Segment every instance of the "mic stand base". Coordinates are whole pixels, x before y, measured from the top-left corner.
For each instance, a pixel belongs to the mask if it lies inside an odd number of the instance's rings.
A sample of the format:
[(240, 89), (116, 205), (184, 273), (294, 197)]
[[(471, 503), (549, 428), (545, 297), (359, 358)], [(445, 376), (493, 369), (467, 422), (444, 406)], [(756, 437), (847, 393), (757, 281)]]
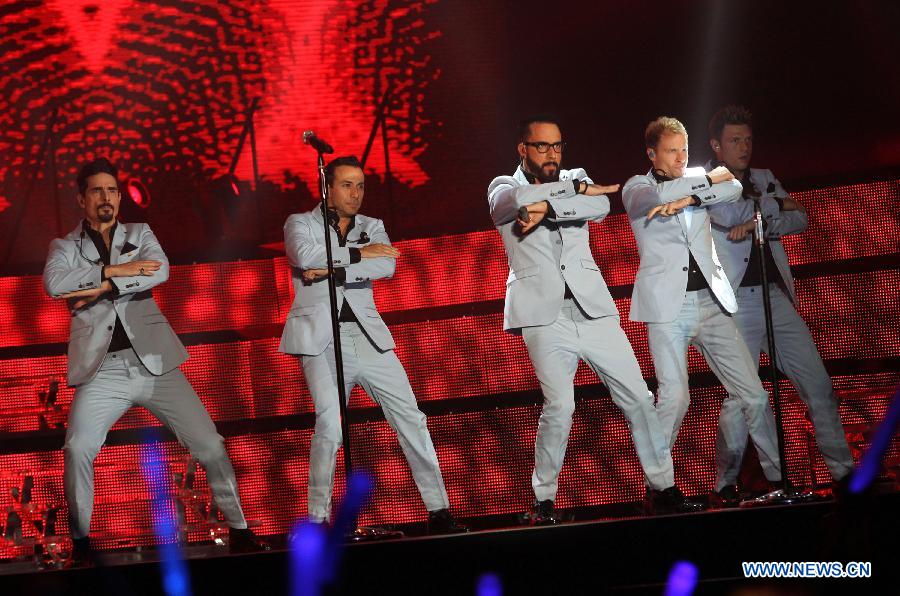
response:
[(360, 526), (348, 533), (345, 538), (347, 542), (352, 543), (374, 542), (378, 541), (404, 538), (405, 534), (401, 531), (397, 530), (390, 530), (383, 528), (376, 527)]
[(791, 505), (829, 501), (830, 497), (824, 496), (813, 491), (800, 491), (793, 489), (779, 489), (759, 497), (742, 501), (739, 506), (741, 508), (752, 508)]

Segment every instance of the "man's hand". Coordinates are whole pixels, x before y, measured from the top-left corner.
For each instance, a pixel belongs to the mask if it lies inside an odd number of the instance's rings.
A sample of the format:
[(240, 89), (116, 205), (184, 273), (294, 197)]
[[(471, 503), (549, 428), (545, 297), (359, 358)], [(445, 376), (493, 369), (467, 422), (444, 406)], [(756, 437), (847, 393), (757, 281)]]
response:
[(310, 269), (302, 271), (302, 275), (303, 279), (307, 282), (312, 282), (324, 278), (328, 277), (328, 269)]
[(614, 193), (618, 191), (620, 187), (620, 184), (610, 185), (588, 184), (583, 194), (586, 196), (596, 196)]
[(680, 199), (654, 207), (648, 214), (647, 219), (651, 220), (654, 216), (659, 215), (666, 217), (671, 216), (676, 214), (686, 207), (693, 204), (693, 197), (684, 197)]
[(154, 260), (137, 260), (126, 263), (105, 266), (105, 272), (107, 277), (118, 277), (147, 276), (152, 276), (155, 271), (159, 270), (161, 266), (161, 262)]
[(520, 213), (517, 217), (516, 221), (520, 225), (522, 235), (526, 234), (538, 225), (542, 221), (549, 211), (549, 204), (546, 200), (525, 206), (528, 216), (527, 220), (522, 218)]
[(707, 173), (712, 183), (714, 184), (734, 179), (734, 175), (724, 166), (718, 166), (711, 171)]
[(104, 280), (101, 285), (95, 288), (73, 292), (59, 296), (58, 299), (70, 299), (79, 298), (72, 306), (73, 311), (79, 309), (92, 303), (108, 292), (112, 290), (112, 286), (110, 280)]
[(397, 249), (389, 245), (376, 243), (359, 248), (362, 258), (369, 258), (386, 257), (397, 258), (400, 254)]
[(743, 241), (747, 236), (753, 232), (756, 224), (755, 220), (751, 219), (744, 223), (733, 226), (729, 231), (727, 235), (728, 239), (732, 241)]

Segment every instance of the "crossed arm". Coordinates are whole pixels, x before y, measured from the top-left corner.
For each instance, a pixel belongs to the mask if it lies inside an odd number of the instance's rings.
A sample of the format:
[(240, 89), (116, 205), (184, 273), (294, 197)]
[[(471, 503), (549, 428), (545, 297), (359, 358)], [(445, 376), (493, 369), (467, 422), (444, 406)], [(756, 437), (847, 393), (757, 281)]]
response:
[[(71, 255), (72, 251), (67, 249), (68, 240), (57, 239), (52, 242), (43, 275), (43, 280), (46, 293), (52, 298), (72, 300), (72, 309), (79, 309), (92, 303), (108, 292), (118, 296), (149, 290), (168, 279), (169, 271), (168, 260), (153, 232), (146, 225), (142, 228), (138, 258), (130, 262), (113, 265), (97, 265), (88, 262), (72, 264), (67, 255)], [(79, 290), (79, 286), (87, 285), (92, 287)]]
[(703, 176), (688, 176), (653, 184), (644, 177), (635, 177), (627, 183), (623, 193), (623, 201), (630, 217), (646, 216), (649, 221), (656, 216), (668, 217), (675, 215), (688, 206), (707, 206), (736, 201), (742, 190), (740, 183), (735, 180), (733, 174), (725, 168), (720, 166)]
[(619, 185), (604, 185), (594, 184), (586, 175), (583, 170), (579, 170), (583, 176), (574, 175), (579, 181), (577, 190), (572, 180), (530, 185), (519, 185), (510, 177), (502, 177), (495, 180), (488, 189), (488, 197), (490, 212), (496, 226), (503, 225), (515, 221), (520, 227), (523, 234), (528, 233), (544, 220), (555, 221), (601, 220), (609, 213), (609, 202), (606, 194), (618, 191)]
[[(350, 247), (333, 247), (333, 254), (336, 277), (339, 281), (350, 280), (367, 281), (371, 279), (389, 278), (393, 276), (399, 251), (392, 246), (382, 222), (378, 221), (370, 235), (370, 243), (357, 249)], [(307, 222), (297, 219), (287, 221), (285, 228), (285, 244), (288, 259), (291, 265), (303, 271), (304, 281), (311, 282), (328, 276), (326, 247), (313, 234)], [(359, 250), (359, 261), (354, 260), (352, 250)]]

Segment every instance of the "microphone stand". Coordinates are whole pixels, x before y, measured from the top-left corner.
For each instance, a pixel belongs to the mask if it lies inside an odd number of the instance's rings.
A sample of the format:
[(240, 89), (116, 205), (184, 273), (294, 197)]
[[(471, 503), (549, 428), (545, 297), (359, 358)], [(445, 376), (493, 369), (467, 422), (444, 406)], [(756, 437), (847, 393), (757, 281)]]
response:
[(753, 241), (758, 247), (757, 256), (761, 282), (769, 361), (769, 377), (772, 388), (779, 457), (782, 477), (781, 488), (757, 498), (742, 502), (741, 508), (774, 505), (784, 505), (808, 502), (817, 499), (812, 491), (801, 492), (794, 489), (789, 480), (788, 466), (785, 450), (786, 436), (783, 422), (782, 407), (777, 367), (776, 348), (768, 273), (766, 265), (766, 252), (769, 248), (766, 240), (761, 205), (761, 195), (757, 193), (753, 198), (755, 227)]
[[(324, 225), (324, 234), (328, 275), (327, 279), (335, 360), (337, 389), (342, 436), (345, 477), (348, 484), (353, 469), (351, 451), (350, 426), (343, 364), (339, 316), (331, 239), (332, 231), (328, 216), (328, 189), (326, 181), (323, 146), (314, 146), (317, 152), (317, 164), (321, 201), (320, 208)], [(358, 542), (400, 538), (404, 536), (402, 532), (370, 527), (356, 527), (346, 536), (349, 541)]]

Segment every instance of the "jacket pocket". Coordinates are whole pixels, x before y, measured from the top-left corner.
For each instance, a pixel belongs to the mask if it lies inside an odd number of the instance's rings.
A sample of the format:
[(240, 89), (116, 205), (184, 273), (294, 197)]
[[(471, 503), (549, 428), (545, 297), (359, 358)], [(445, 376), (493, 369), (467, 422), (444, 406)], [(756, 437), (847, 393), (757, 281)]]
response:
[(507, 281), (507, 285), (509, 285), (515, 281), (518, 280), (533, 276), (539, 273), (540, 269), (540, 265), (535, 265), (533, 266), (525, 267), (512, 272), (511, 273)]
[(292, 308), (289, 313), (288, 318), (298, 317), (305, 316), (310, 316), (316, 313), (319, 309), (319, 305), (310, 305), (308, 306), (301, 306)]
[(83, 325), (70, 329), (70, 340), (76, 339), (85, 336), (89, 335), (93, 329), (93, 325)]
[(143, 320), (144, 324), (147, 325), (165, 323), (169, 323), (165, 316), (161, 313), (152, 313), (150, 314), (144, 315)]
[(649, 267), (643, 268), (638, 270), (636, 274), (636, 278), (640, 278), (649, 277), (660, 274), (665, 273), (668, 269), (667, 265), (654, 265)]
[(581, 259), (582, 268), (591, 270), (596, 271), (600, 271), (598, 266), (593, 259)]

